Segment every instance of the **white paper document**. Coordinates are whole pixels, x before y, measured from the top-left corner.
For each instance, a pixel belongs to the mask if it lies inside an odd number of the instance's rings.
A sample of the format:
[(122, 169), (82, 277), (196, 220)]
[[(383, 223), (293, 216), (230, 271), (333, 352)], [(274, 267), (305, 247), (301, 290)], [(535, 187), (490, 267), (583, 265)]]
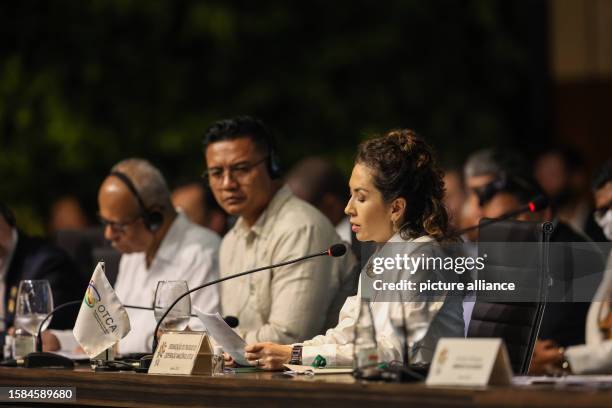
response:
[(219, 313), (210, 314), (202, 312), (195, 307), (193, 308), (195, 312), (212, 338), (223, 348), (224, 352), (228, 353), (239, 365), (250, 366), (244, 355), (244, 349), (247, 345), (245, 341), (227, 325)]
[(315, 368), (311, 366), (302, 365), (298, 365), (284, 364), (284, 366), (293, 372), (297, 374), (313, 375), (320, 374), (349, 374), (353, 372), (353, 369), (348, 367), (336, 368)]
[(516, 376), (512, 378), (512, 385), (527, 386), (543, 384), (568, 385), (600, 385), (605, 384), (609, 386), (612, 382), (612, 375), (569, 375), (567, 376), (558, 377), (544, 376)]

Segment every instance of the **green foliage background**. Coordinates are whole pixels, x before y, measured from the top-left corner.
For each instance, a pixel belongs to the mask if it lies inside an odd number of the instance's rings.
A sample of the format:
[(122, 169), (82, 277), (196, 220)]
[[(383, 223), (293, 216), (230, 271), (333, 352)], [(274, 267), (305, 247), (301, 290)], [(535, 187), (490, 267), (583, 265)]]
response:
[(0, 4), (0, 198), (16, 207), (20, 221), (28, 230), (40, 232), (50, 201), (64, 193), (76, 193), (93, 214), (97, 187), (112, 163), (129, 156), (148, 157), (164, 171), (170, 182), (196, 177), (202, 172), (201, 138), (203, 130), (216, 119), (241, 113), (257, 114), (275, 130), (286, 166), (306, 154), (325, 153), (348, 172), (357, 142), (368, 135), (398, 126), (414, 127), (435, 145), (445, 162), (457, 164), (471, 150), (493, 144), (537, 146), (546, 140), (547, 124), (546, 108), (545, 1), (470, 0), (408, 1), (281, 1), (95, 0), (84, 2), (62, 0), (47, 2), (25, 0)]

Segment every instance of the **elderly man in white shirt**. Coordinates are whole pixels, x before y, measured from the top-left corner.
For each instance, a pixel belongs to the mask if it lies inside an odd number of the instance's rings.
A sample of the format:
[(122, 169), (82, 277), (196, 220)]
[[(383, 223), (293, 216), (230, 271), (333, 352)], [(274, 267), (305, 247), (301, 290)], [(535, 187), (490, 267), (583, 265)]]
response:
[[(122, 253), (115, 290), (122, 304), (152, 308), (158, 280), (184, 280), (190, 288), (218, 278), (218, 250), (220, 239), (215, 233), (190, 222), (185, 215), (176, 212), (171, 203), (169, 190), (161, 173), (147, 161), (139, 159), (127, 159), (114, 166), (100, 188), (98, 197), (101, 221), (105, 226), (105, 237), (111, 241), (113, 246)], [(127, 308), (132, 331), (118, 344), (120, 354), (150, 352), (154, 328), (156, 323), (152, 311)], [(219, 299), (217, 287), (209, 287), (191, 295), (192, 305), (205, 312), (215, 312), (218, 308)], [(54, 332), (55, 337), (47, 335), (43, 339), (51, 349), (73, 350), (76, 344), (71, 332)], [(197, 322), (191, 321), (191, 325), (197, 326)]]
[[(248, 116), (219, 121), (209, 128), (204, 141), (207, 170), (206, 175), (215, 198), (227, 213), (240, 217), (224, 238), (220, 250), (220, 275), (223, 277), (249, 269), (281, 262), (321, 251), (341, 241), (330, 222), (321, 212), (292, 194), (288, 187), (282, 185), (278, 160), (274, 152), (271, 136), (260, 121)], [(357, 264), (351, 253), (339, 258), (321, 257), (225, 282), (221, 286), (222, 309), (224, 314), (237, 316), (239, 320), (237, 331), (247, 342), (270, 341), (291, 343), (313, 337), (336, 324), (339, 311), (346, 297), (356, 292)]]

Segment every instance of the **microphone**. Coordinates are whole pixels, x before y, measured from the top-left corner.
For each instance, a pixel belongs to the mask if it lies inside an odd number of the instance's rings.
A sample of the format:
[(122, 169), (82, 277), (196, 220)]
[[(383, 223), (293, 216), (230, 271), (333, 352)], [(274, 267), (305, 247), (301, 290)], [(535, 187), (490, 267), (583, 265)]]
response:
[(478, 228), (482, 228), (494, 223), (515, 217), (524, 213), (535, 213), (546, 209), (549, 205), (549, 201), (547, 197), (543, 195), (539, 195), (535, 197), (525, 205), (515, 210), (506, 213), (496, 218), (485, 219), (478, 224), (458, 230), (451, 235), (452, 238), (457, 237), (465, 233)]
[[(347, 251), (346, 245), (339, 243), (333, 245), (326, 250), (318, 253), (308, 255), (280, 263), (248, 270), (243, 272), (221, 278), (198, 286), (180, 295), (168, 308), (161, 317), (156, 326), (153, 334), (152, 353), (154, 353), (157, 346), (157, 332), (159, 331), (161, 324), (175, 305), (184, 297), (189, 295), (194, 292), (209, 286), (215, 285), (224, 281), (236, 278), (257, 272), (284, 266), (321, 256), (342, 257)], [(238, 324), (238, 320), (236, 317), (236, 325)], [(151, 360), (149, 359), (149, 365)]]
[(223, 319), (230, 328), (236, 328), (239, 324), (239, 320), (237, 317), (233, 316), (227, 316), (223, 318)]
[(335, 257), (340, 257), (344, 255), (346, 253), (347, 249), (346, 245), (339, 243), (341, 244), (335, 244), (333, 245), (326, 251), (328, 256)]

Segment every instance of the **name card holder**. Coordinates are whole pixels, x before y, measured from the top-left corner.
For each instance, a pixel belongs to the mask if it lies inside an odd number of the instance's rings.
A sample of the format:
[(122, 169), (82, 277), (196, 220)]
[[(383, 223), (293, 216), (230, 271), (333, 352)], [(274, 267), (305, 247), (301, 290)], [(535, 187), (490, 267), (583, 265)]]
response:
[(512, 371), (506, 347), (502, 339), (498, 338), (442, 338), (438, 342), (426, 383), (428, 385), (455, 386), (470, 386), (507, 385), (511, 383)]
[(213, 349), (208, 336), (205, 332), (164, 332), (160, 339), (148, 372), (150, 374), (183, 375), (204, 375), (211, 376), (216, 370), (215, 364), (219, 364), (218, 359), (215, 359)]

